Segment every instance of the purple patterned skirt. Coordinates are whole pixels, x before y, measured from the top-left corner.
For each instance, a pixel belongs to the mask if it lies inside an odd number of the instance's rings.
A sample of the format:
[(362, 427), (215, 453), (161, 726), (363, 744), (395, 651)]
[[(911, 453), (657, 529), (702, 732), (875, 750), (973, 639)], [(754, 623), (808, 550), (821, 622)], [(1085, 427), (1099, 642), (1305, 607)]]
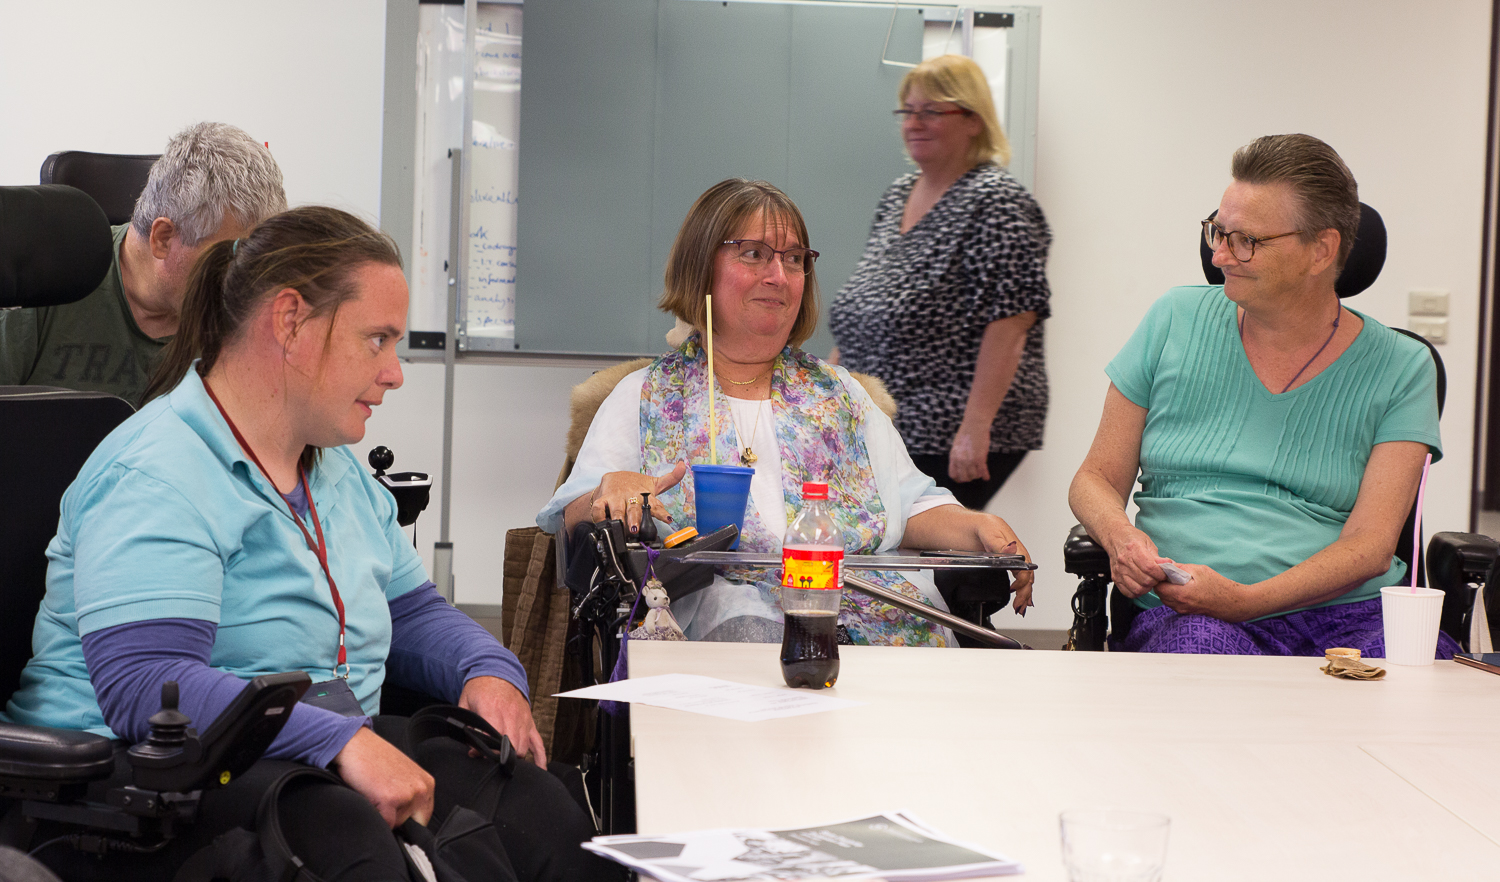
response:
[[(1162, 606), (1140, 612), (1124, 640), (1111, 640), (1112, 651), (1245, 655), (1320, 656), (1330, 647), (1358, 648), (1366, 659), (1385, 657), (1381, 600), (1377, 598), (1365, 601), (1317, 608), (1252, 622), (1228, 623), (1206, 615), (1182, 615)], [(1447, 634), (1440, 632), (1436, 654), (1437, 659), (1450, 659), (1460, 648)]]

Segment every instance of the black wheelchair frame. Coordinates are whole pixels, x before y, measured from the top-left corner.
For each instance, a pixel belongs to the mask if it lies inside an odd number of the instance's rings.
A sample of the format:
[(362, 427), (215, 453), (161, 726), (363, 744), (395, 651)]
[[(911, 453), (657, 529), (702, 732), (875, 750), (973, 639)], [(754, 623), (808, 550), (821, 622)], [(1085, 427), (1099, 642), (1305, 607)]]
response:
[[(1439, 532), (1430, 539), (1425, 557), (1427, 584), (1444, 592), (1440, 627), (1466, 651), (1470, 650), (1470, 637), (1475, 600), (1481, 589), (1484, 593), (1488, 628), (1493, 642), (1500, 643), (1500, 582), (1495, 571), (1500, 564), (1500, 542), (1484, 535), (1456, 532)], [(1139, 608), (1111, 584), (1108, 553), (1091, 538), (1081, 524), (1073, 528), (1064, 544), (1064, 570), (1081, 579), (1071, 601), (1074, 617), (1065, 649), (1087, 651), (1103, 651), (1109, 642), (1121, 640), (1128, 633)]]

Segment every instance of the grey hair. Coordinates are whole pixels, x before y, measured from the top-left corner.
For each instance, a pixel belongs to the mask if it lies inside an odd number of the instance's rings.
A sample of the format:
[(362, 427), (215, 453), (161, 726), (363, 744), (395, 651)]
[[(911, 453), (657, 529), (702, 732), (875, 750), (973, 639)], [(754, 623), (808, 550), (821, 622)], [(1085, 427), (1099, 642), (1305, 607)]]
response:
[(155, 218), (164, 217), (172, 221), (184, 245), (197, 246), (218, 231), (228, 215), (247, 228), (287, 209), (282, 173), (267, 148), (233, 125), (205, 121), (183, 130), (171, 139), (161, 157), (153, 164), (144, 190), (136, 202), (131, 222), (139, 236), (148, 237)]
[(1232, 159), (1231, 174), (1236, 181), (1258, 185), (1284, 183), (1291, 189), (1297, 204), (1297, 224), (1302, 230), (1301, 240), (1312, 243), (1323, 229), (1334, 229), (1340, 233), (1340, 243), (1335, 266), (1336, 274), (1342, 271), (1358, 234), (1361, 214), (1357, 183), (1352, 173), (1337, 152), (1325, 142), (1307, 134), (1284, 134), (1261, 137), (1237, 150)]

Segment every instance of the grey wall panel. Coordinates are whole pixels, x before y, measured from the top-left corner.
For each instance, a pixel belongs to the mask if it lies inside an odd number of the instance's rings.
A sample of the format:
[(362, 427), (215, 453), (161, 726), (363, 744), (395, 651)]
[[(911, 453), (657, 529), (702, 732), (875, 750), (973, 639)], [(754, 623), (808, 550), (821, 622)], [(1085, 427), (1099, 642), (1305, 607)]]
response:
[[(827, 307), (850, 276), (864, 248), (879, 196), (893, 180), (916, 167), (907, 161), (892, 110), (897, 107), (896, 92), (907, 69), (881, 64), (880, 56), (891, 14), (887, 9), (800, 6), (795, 9), (790, 43), (792, 50), (788, 192), (804, 212), (814, 247), (822, 253), (817, 265), (824, 314), (817, 334), (803, 346), (815, 355), (826, 356), (834, 343), (826, 323)], [(920, 58), (923, 21), (919, 10), (901, 9), (892, 33), (888, 58), (913, 59)]]
[[(657, 274), (652, 297), (659, 292), (666, 259), (681, 222), (697, 197), (712, 184), (730, 177), (766, 180), (784, 189), (787, 185), (789, 126), (788, 102), (791, 7), (761, 4), (724, 4), (668, 0), (660, 3), (657, 49), (657, 120), (652, 217), (652, 264)], [(671, 318), (660, 318), (662, 332), (673, 325)]]
[(411, 134), (416, 127), (417, 103), (415, 80), (418, 22), (417, 3), (413, 0), (386, 0), (385, 69), (382, 138), (382, 169), (380, 199), (380, 228), (397, 242), (402, 252), (408, 283), (411, 283), (411, 249), (413, 221), (414, 159), (415, 147)]
[(651, 181), (655, 78), (656, 0), (540, 0), (525, 5), (525, 68), (522, 93), (516, 327), (517, 348), (529, 351), (611, 353), (653, 351), (661, 347), (648, 343), (651, 312), (641, 307), (641, 291), (649, 289), (651, 232), (646, 214), (652, 202)]
[[(848, 277), (862, 249), (882, 189), (908, 168), (890, 112), (903, 70), (879, 63), (890, 10), (664, 0), (527, 0), (525, 77), (522, 95), (516, 332), (517, 348), (533, 352), (656, 353), (672, 320), (655, 309), (669, 246), (694, 199), (711, 184), (730, 176), (766, 179), (787, 191), (807, 216), (813, 246), (826, 254), (818, 266), (825, 304)], [(900, 11), (890, 57), (920, 57), (922, 23), (919, 11)], [(807, 346), (824, 355), (832, 341), (825, 330)]]

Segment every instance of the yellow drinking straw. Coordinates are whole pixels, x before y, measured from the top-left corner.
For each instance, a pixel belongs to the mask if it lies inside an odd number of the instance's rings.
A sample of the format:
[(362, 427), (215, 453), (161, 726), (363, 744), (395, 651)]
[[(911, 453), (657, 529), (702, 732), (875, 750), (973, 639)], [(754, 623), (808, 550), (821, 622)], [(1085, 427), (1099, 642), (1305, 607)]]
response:
[(714, 369), (712, 315), (712, 297), (710, 293), (706, 298), (707, 303), (706, 310), (707, 315), (705, 341), (709, 374), (708, 387), (710, 402), (710, 465), (717, 465), (717, 447), (716, 442), (717, 432), (715, 398), (714, 392), (715, 378)]

